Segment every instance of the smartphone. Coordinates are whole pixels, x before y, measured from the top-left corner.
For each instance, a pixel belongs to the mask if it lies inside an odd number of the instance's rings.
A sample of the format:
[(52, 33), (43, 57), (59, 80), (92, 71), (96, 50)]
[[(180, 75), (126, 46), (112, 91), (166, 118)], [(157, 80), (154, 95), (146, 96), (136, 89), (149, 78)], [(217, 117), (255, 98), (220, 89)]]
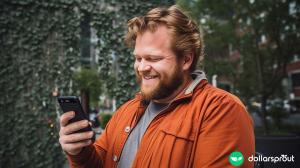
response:
[[(86, 113), (84, 113), (83, 109), (80, 102), (79, 98), (75, 96), (59, 96), (57, 99), (63, 112), (74, 111), (75, 113), (75, 117), (70, 120), (69, 119), (69, 123), (71, 123), (83, 120), (89, 120), (89, 119)], [(92, 129), (90, 125), (87, 127), (82, 129), (75, 132), (74, 133), (84, 132), (87, 131), (92, 131)], [(95, 136), (93, 136), (92, 140), (94, 141)]]

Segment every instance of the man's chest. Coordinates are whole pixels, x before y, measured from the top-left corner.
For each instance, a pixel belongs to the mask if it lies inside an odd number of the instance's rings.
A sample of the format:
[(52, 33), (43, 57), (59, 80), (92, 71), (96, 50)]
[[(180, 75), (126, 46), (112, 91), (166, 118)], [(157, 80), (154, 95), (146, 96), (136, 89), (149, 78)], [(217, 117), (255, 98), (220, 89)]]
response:
[[(194, 112), (190, 110), (186, 110), (175, 109), (166, 113), (159, 114), (151, 120), (143, 134), (139, 143), (133, 167), (137, 166), (146, 165), (156, 167), (161, 167), (165, 164), (170, 164), (174, 167), (186, 167), (192, 150), (195, 139), (196, 132), (197, 122), (191, 113)], [(127, 140), (130, 140), (130, 135), (135, 129), (137, 123), (133, 123), (133, 119), (118, 126), (119, 136), (116, 135), (114, 138), (114, 147), (115, 153), (121, 155)]]

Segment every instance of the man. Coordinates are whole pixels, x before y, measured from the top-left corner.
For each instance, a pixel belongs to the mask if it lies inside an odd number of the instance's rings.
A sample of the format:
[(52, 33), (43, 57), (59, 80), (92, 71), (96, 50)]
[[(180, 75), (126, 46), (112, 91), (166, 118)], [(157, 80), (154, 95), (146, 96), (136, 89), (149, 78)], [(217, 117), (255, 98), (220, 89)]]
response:
[(134, 99), (127, 102), (118, 109), (108, 124), (103, 133), (95, 143), (91, 143), (92, 132), (78, 133), (73, 132), (87, 126), (89, 121), (80, 121), (76, 123), (66, 124), (74, 116), (74, 112), (65, 113), (61, 117), (60, 144), (67, 155), (71, 167), (117, 167), (121, 168), (134, 167), (151, 167), (155, 168), (164, 167), (180, 168), (187, 167), (230, 167), (229, 158), (230, 153), (237, 151), (241, 152), (245, 159), (243, 167), (253, 167), (252, 163), (248, 162), (246, 158), (254, 154), (254, 138), (252, 121), (244, 106), (238, 98), (222, 90), (212, 87), (207, 81), (203, 72), (195, 71), (197, 64), (203, 53), (203, 45), (198, 27), (191, 19), (175, 6), (167, 8), (154, 8), (144, 16), (132, 18), (128, 23), (128, 32), (125, 39), (128, 45), (134, 47), (134, 54), (135, 58), (134, 67), (141, 90)]

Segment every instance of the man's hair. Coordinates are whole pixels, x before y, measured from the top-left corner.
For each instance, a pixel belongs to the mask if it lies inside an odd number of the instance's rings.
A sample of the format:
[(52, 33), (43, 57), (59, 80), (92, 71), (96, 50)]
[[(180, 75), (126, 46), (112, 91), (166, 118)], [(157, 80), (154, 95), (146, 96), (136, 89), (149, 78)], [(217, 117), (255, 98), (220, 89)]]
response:
[(189, 53), (193, 53), (194, 57), (193, 62), (190, 68), (190, 72), (195, 70), (200, 57), (200, 62), (203, 58), (203, 53), (204, 47), (202, 37), (199, 28), (195, 22), (178, 7), (174, 5), (168, 8), (161, 7), (155, 8), (151, 10), (144, 16), (135, 17), (128, 21), (128, 31), (125, 37), (125, 43), (130, 47), (134, 47), (137, 35), (142, 34), (148, 30), (152, 32), (156, 31), (158, 26), (163, 25), (167, 27), (171, 36), (171, 48), (177, 57), (178, 58), (182, 58), (185, 54)]

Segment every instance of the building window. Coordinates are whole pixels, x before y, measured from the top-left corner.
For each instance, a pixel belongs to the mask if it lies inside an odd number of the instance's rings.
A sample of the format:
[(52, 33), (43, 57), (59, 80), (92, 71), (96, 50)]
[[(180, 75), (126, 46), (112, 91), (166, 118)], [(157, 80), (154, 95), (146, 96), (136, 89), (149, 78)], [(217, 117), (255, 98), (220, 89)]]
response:
[(293, 89), (295, 87), (300, 87), (300, 71), (299, 73), (295, 73), (291, 74), (292, 85)]

